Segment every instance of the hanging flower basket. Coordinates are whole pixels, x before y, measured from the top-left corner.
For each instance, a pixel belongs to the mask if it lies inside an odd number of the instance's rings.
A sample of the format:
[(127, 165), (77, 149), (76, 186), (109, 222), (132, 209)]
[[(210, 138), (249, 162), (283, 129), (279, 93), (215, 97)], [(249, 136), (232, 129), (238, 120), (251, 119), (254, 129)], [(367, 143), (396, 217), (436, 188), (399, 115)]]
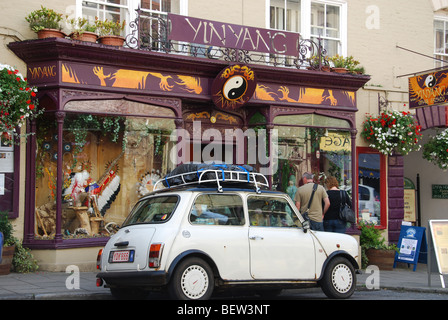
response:
[(441, 169), (445, 171), (448, 169), (448, 129), (445, 130), (430, 138), (430, 139), (423, 147), (423, 158), (436, 165)]
[(390, 111), (386, 111), (377, 116), (367, 115), (367, 119), (363, 122), (361, 136), (369, 143), (369, 147), (376, 149), (386, 155), (391, 155), (395, 153), (405, 155), (412, 151), (416, 151), (420, 149), (419, 141), (421, 138), (421, 127), (409, 112)]
[(0, 134), (3, 142), (6, 139), (11, 140), (11, 135), (17, 135), (16, 131), (16, 127), (20, 127), (27, 119), (33, 119), (43, 111), (37, 109), (37, 103), (34, 99), (36, 96), (37, 89), (29, 87), (26, 80), (18, 71), (18, 70), (8, 65), (0, 64)]

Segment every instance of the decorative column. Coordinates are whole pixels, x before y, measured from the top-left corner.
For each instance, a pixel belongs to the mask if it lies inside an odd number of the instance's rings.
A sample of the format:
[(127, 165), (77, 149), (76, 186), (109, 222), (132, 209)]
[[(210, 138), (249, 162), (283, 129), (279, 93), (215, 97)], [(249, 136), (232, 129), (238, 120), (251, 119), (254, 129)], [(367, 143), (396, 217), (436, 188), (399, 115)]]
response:
[(27, 132), (34, 133), (33, 135), (28, 138), (29, 139), (26, 146), (26, 179), (27, 181), (25, 189), (25, 213), (26, 217), (24, 223), (24, 238), (23, 240), (24, 244), (28, 244), (34, 240), (35, 220), (35, 185), (36, 163), (36, 120), (31, 120), (28, 124)]
[(66, 113), (58, 111), (56, 112), (57, 132), (57, 168), (56, 201), (56, 226), (55, 243), (62, 242), (61, 226), (62, 224), (62, 197), (63, 175), (63, 139), (63, 126)]

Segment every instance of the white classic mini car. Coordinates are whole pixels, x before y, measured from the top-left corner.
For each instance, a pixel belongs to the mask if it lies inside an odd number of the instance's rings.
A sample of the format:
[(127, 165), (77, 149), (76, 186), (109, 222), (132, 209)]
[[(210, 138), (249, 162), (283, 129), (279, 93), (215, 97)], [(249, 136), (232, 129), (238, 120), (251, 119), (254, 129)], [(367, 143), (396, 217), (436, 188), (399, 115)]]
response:
[[(289, 196), (283, 193), (263, 190), (268, 184), (266, 178), (261, 174), (245, 171), (227, 171), (222, 169), (206, 170), (176, 175), (162, 181), (168, 188), (154, 192), (140, 199), (117, 233), (113, 235), (98, 256), (97, 285), (107, 285), (115, 297), (141, 297), (150, 290), (166, 288), (173, 299), (209, 299), (214, 290), (247, 286), (262, 293), (277, 293), (286, 288), (319, 286), (329, 298), (349, 298), (355, 290), (358, 249), (358, 242), (352, 236), (335, 233), (310, 231), (308, 223), (298, 211)], [(199, 176), (196, 182), (186, 182), (188, 176)], [(182, 180), (180, 185), (173, 187), (170, 179)]]

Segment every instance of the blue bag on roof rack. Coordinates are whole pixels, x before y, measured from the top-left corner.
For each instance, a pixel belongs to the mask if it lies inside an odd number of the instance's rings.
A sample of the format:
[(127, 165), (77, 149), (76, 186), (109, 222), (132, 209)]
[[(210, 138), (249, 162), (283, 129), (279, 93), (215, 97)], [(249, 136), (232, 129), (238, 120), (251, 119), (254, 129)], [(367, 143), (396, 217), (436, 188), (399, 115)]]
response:
[(180, 165), (169, 173), (155, 185), (161, 182), (165, 187), (172, 188), (170, 187), (199, 183), (210, 183), (217, 184), (218, 190), (222, 190), (221, 184), (232, 183), (245, 184), (249, 183), (255, 185), (256, 189), (259, 189), (259, 186), (269, 187), (266, 177), (260, 173), (256, 173), (253, 167), (246, 165), (238, 165), (219, 163), (213, 163), (209, 164), (203, 163), (190, 163)]

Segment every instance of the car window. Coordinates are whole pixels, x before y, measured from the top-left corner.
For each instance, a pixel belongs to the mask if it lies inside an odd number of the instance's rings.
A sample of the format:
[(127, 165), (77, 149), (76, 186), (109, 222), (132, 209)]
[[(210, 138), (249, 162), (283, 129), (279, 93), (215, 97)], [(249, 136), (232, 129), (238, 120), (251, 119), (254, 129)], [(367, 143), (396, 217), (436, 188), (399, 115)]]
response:
[(135, 206), (132, 210), (130, 214), (123, 224), (123, 226), (132, 224), (147, 223), (163, 223), (169, 220), (175, 209), (179, 200), (178, 196), (172, 195), (174, 196), (165, 196), (153, 197), (141, 200)]
[(250, 222), (251, 226), (270, 227), (301, 227), (301, 224), (289, 203), (285, 198), (272, 196), (249, 196), (247, 202)]
[(370, 200), (370, 196), (368, 188), (367, 188), (360, 186), (358, 187), (359, 193), (358, 191), (359, 196), (359, 200)]
[(191, 210), (190, 213), (189, 219), (192, 224), (213, 225), (244, 225), (245, 221), (244, 215), (243, 204), (241, 197), (237, 195), (227, 194), (201, 194), (196, 198)]

